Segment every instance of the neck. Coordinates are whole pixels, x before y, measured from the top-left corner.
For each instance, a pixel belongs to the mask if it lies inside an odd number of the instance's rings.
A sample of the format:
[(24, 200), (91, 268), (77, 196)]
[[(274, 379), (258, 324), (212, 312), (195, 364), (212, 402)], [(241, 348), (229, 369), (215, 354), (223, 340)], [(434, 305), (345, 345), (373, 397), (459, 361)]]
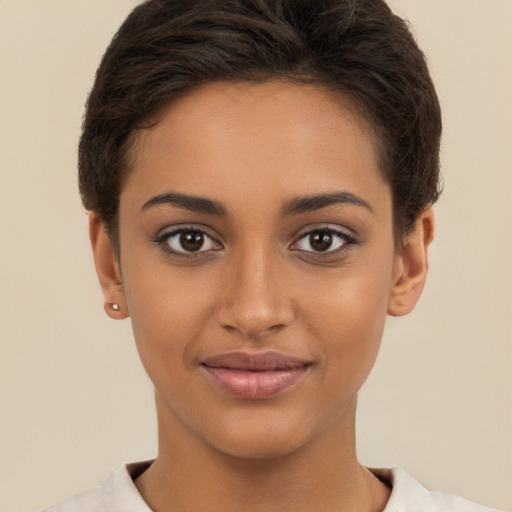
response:
[(241, 458), (220, 452), (184, 428), (176, 418), (170, 417), (165, 407), (157, 406), (159, 430), (159, 455), (150, 468), (135, 481), (140, 493), (154, 512), (212, 512), (220, 510), (227, 512), (241, 511), (250, 512), (262, 511), (269, 512), (288, 510), (296, 512), (342, 512), (346, 511), (377, 512), (382, 511), (389, 496), (389, 490), (358, 463), (356, 455), (354, 422), (356, 401), (355, 396), (353, 402), (349, 404), (340, 418), (324, 432), (297, 450), (277, 457), (254, 459)]

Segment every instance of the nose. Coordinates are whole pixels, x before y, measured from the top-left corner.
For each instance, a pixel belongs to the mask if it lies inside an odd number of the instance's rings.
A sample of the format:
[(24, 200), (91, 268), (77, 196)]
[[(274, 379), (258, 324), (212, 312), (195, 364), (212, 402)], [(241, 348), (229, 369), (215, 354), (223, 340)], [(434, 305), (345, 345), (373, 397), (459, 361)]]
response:
[(241, 256), (234, 262), (230, 262), (225, 285), (223, 299), (218, 311), (217, 317), (220, 324), (229, 331), (237, 331), (246, 338), (254, 340), (272, 332), (276, 332), (284, 328), (293, 322), (295, 315), (290, 287), (286, 283), (286, 276), (276, 259), (261, 249), (258, 251), (252, 250)]

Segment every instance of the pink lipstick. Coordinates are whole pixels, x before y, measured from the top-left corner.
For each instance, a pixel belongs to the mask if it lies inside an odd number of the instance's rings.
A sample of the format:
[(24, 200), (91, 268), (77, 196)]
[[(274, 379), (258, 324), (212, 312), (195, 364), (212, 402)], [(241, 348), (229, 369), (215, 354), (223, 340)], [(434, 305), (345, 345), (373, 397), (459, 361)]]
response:
[(211, 379), (222, 389), (234, 397), (253, 400), (270, 398), (288, 389), (301, 379), (308, 371), (312, 363), (276, 352), (268, 352), (257, 354), (251, 354), (243, 352), (232, 352), (207, 358), (202, 362), (202, 366)]

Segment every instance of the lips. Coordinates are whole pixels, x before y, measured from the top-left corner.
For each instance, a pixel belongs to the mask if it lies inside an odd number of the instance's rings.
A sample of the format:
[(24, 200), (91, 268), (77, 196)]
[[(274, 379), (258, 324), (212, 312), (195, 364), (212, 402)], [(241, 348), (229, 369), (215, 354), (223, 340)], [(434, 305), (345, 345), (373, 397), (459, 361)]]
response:
[(270, 398), (287, 390), (304, 377), (311, 365), (309, 362), (276, 352), (267, 352), (259, 354), (252, 354), (241, 352), (234, 352), (214, 356), (204, 360), (201, 365), (207, 374), (218, 387), (234, 397), (253, 400)]

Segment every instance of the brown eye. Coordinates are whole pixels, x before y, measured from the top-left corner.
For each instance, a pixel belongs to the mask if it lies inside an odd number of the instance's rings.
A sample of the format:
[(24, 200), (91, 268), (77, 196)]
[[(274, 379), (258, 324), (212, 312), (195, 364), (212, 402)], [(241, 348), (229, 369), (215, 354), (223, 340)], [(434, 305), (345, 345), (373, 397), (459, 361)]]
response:
[(333, 240), (333, 236), (331, 232), (323, 231), (319, 231), (309, 235), (309, 243), (312, 249), (319, 252), (323, 252), (328, 250), (332, 246)]
[(340, 230), (327, 228), (312, 230), (304, 234), (294, 245), (293, 249), (308, 253), (319, 254), (334, 254), (352, 245), (357, 243), (356, 239), (351, 235)]
[(181, 233), (180, 239), (180, 243), (183, 248), (187, 251), (191, 252), (195, 252), (201, 249), (204, 243), (204, 237), (203, 233), (196, 231), (192, 231), (186, 232)]
[(210, 251), (219, 249), (220, 245), (206, 233), (200, 230), (187, 228), (182, 228), (167, 232), (162, 234), (156, 241), (168, 251), (175, 254), (187, 256), (187, 254), (198, 253), (204, 253)]

